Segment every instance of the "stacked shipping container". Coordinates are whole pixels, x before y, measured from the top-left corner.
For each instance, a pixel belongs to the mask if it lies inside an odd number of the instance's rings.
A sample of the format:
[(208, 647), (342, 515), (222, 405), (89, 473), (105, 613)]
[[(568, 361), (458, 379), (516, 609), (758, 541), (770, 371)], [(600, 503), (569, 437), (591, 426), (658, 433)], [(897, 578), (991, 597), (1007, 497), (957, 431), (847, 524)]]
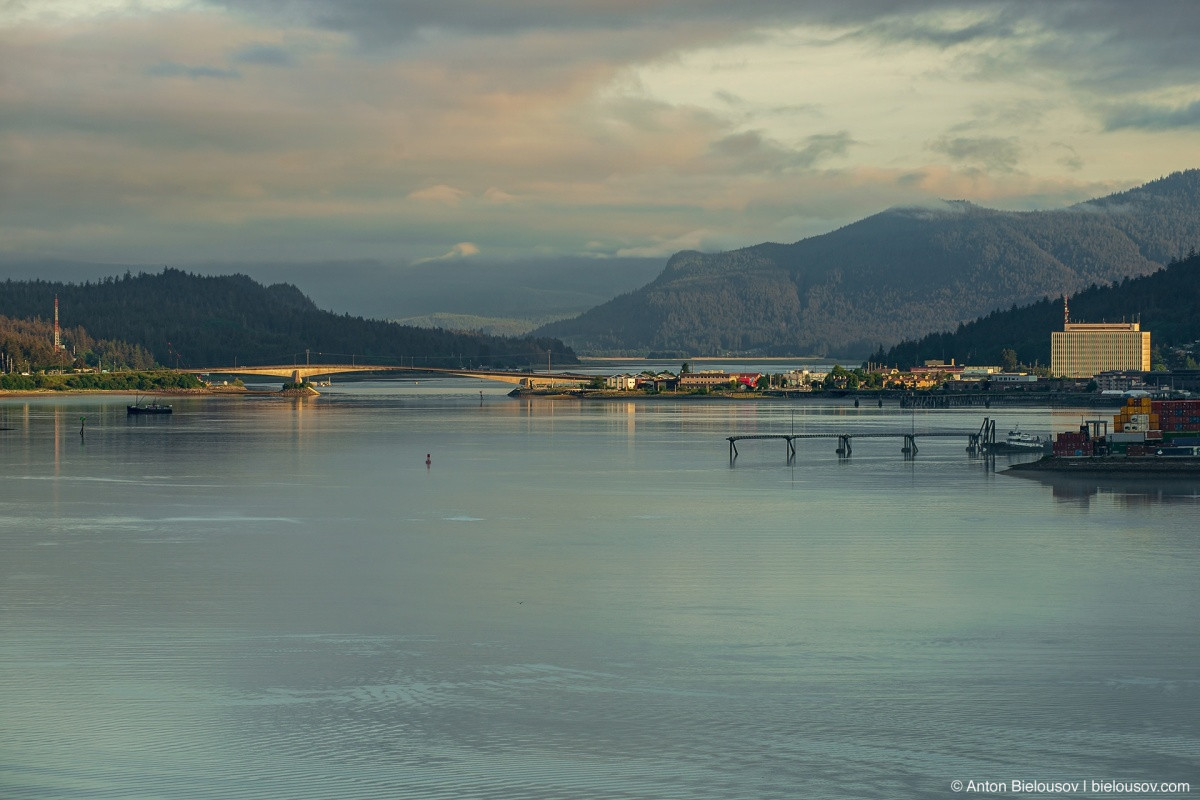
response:
[(1093, 451), (1093, 445), (1086, 431), (1059, 433), (1055, 438), (1053, 446), (1053, 456), (1091, 456)]
[(1156, 401), (1152, 402), (1152, 408), (1157, 417), (1165, 437), (1168, 433), (1174, 434), (1187, 433), (1195, 434), (1200, 431), (1200, 400), (1181, 400), (1179, 401)]
[[(1200, 446), (1200, 400), (1155, 400), (1145, 398), (1130, 398), (1114, 417), (1114, 432), (1108, 436), (1105, 443), (1111, 453), (1131, 455), (1182, 455), (1196, 453), (1192, 448)], [(1092, 455), (1094, 443), (1084, 431), (1061, 433), (1055, 438), (1054, 455)]]

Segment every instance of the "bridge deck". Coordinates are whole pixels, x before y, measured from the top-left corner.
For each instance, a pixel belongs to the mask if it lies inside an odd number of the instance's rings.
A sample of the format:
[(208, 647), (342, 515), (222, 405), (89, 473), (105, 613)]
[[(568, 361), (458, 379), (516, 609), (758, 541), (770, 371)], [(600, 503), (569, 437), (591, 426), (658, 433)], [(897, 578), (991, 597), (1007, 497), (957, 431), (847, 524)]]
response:
[(569, 373), (539, 373), (481, 369), (461, 369), (353, 363), (349, 364), (309, 364), (300, 365), (294, 364), (210, 367), (189, 371), (209, 374), (240, 375), (304, 379), (316, 376), (371, 372), (382, 372), (449, 375), (533, 386), (580, 384), (590, 381), (592, 376)]

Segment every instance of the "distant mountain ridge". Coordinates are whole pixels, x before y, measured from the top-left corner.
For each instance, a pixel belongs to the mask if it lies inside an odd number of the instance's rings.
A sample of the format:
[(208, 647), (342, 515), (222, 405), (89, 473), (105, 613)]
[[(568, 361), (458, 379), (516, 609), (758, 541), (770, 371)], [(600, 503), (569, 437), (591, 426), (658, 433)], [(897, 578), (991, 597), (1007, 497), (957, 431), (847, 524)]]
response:
[(479, 366), (521, 367), (545, 364), (548, 350), (557, 364), (577, 363), (574, 353), (559, 341), (546, 338), (511, 338), (419, 328), (322, 311), (296, 287), (286, 283), (264, 286), (243, 275), (201, 276), (166, 268), (160, 273), (111, 277), (98, 282), (81, 284), (10, 280), (0, 283), (0, 314), (18, 319), (50, 318), (55, 295), (59, 297), (63, 325), (80, 325), (95, 337), (120, 340), (145, 347), (160, 364), (195, 369), (216, 366), (287, 363), (310, 352), (314, 363), (342, 358), (377, 359), (384, 364), (412, 363), (416, 366), (444, 367)]
[(864, 355), (880, 346), (949, 327), (998, 309), (1154, 271), (1200, 244), (1200, 169), (1180, 172), (1127, 191), (1055, 211), (1004, 212), (957, 200), (932, 207), (890, 209), (831, 232), (790, 244), (768, 243), (729, 252), (707, 254), (691, 251), (674, 254), (654, 282), (572, 318), (542, 326), (534, 334), (555, 336), (584, 351), (674, 351), (687, 354)]

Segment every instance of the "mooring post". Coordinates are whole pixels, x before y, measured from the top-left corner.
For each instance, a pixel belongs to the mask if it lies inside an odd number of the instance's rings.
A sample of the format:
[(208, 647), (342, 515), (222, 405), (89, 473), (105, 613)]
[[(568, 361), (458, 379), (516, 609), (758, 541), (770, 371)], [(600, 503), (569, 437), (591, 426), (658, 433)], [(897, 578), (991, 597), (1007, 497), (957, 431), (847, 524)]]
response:
[(838, 435), (838, 446), (836, 452), (841, 457), (850, 457), (852, 450), (850, 441), (851, 437), (847, 434)]

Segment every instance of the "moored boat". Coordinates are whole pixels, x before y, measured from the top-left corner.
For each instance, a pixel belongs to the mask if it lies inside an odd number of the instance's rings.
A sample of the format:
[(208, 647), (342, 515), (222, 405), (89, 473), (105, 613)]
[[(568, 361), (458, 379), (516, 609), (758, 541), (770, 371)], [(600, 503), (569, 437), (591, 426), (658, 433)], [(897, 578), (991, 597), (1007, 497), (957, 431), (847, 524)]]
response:
[(163, 404), (156, 401), (147, 403), (142, 403), (135, 399), (135, 403), (127, 406), (127, 415), (158, 414), (171, 414), (173, 411), (172, 406), (168, 404)]

